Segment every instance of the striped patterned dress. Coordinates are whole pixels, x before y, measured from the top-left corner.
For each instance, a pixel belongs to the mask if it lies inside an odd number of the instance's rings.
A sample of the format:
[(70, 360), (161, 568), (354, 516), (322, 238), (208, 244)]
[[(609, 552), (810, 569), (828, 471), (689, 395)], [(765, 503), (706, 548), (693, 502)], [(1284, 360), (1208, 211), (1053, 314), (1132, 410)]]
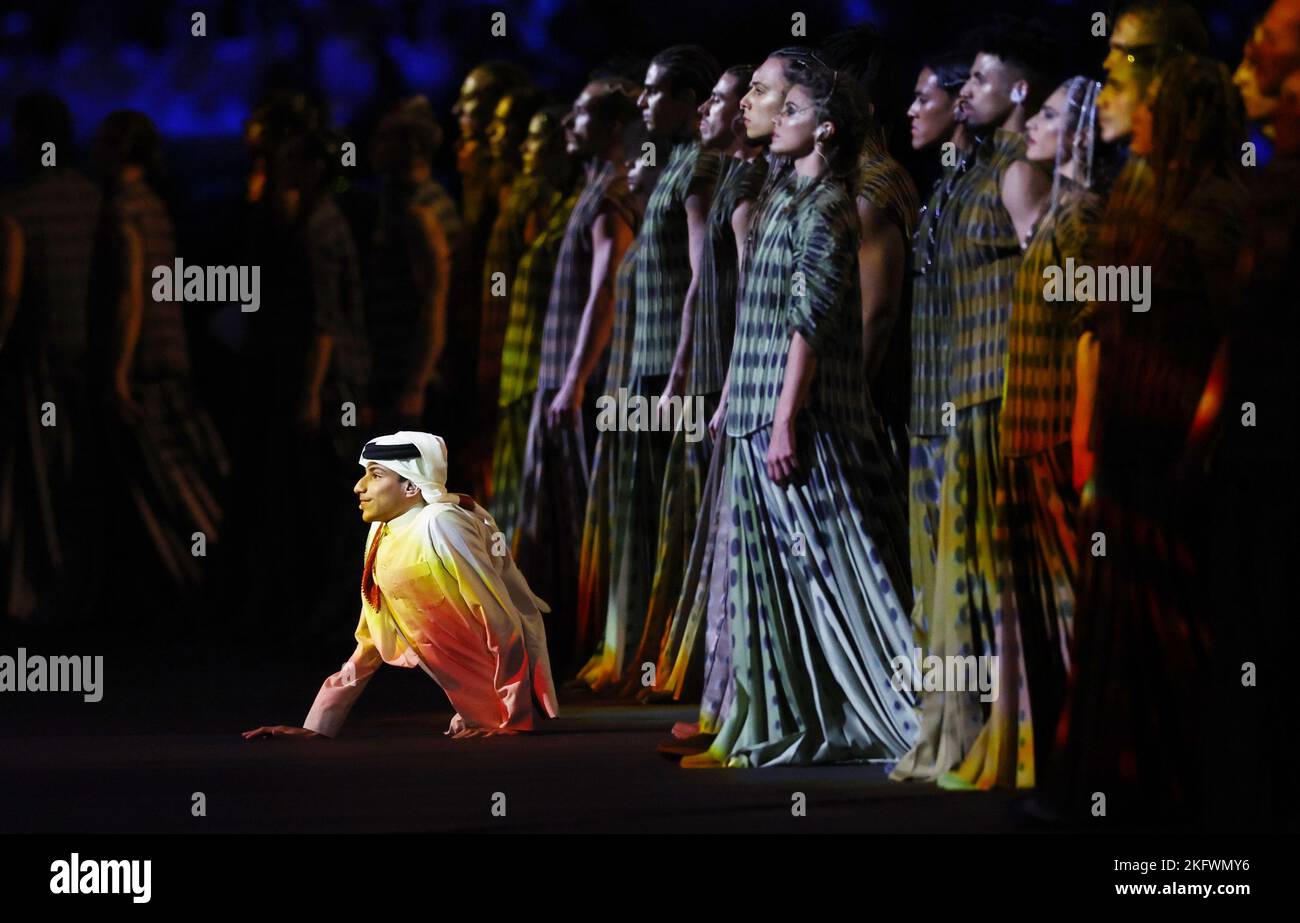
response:
[[(608, 161), (601, 164), (588, 179), (569, 218), (556, 262), (543, 331), (538, 385), (539, 391), (556, 390), (562, 386), (577, 344), (581, 320), (590, 292), (592, 256), (593, 252), (592, 227), (598, 215), (606, 209), (616, 214), (630, 226), (636, 226), (636, 208), (626, 184), (626, 174), (621, 165)], [(603, 360), (592, 372), (587, 384), (592, 391), (598, 390), (606, 381)]]
[[(949, 395), (935, 395), (952, 403), (943, 439), (912, 444), (912, 503), (917, 503), (918, 484), (925, 486), (919, 499), (933, 533), (934, 565), (916, 596), (919, 605), (912, 618), (926, 639), (927, 653), (941, 657), (1000, 656), (999, 664), (1015, 682), (1016, 652), (1002, 652), (998, 644), (1008, 620), (1016, 618), (1010, 575), (1005, 523), (996, 499), (1003, 473), (998, 444), (998, 417), (1015, 280), (1022, 256), (1015, 227), (1001, 202), (1001, 179), (1007, 167), (1024, 154), (1023, 136), (999, 129), (977, 142), (972, 161), (954, 187), (940, 221), (936, 281), (947, 288), (952, 315), (938, 348), (950, 370)], [(926, 690), (921, 697), (921, 734), (914, 748), (900, 760), (891, 777), (937, 780), (972, 752), (987, 717), (978, 689), (960, 691)], [(962, 786), (955, 777), (944, 784)]]
[[(499, 527), (508, 538), (513, 535), (516, 520), (519, 488), (522, 475), (529, 416), (537, 387), (541, 358), (542, 334), (556, 260), (570, 214), (578, 202), (579, 191), (575, 190), (554, 207), (546, 224), (520, 259), (513, 276), (510, 309), (502, 351), (502, 370), (498, 395), (498, 419), (492, 466), (493, 480), (491, 510)], [(560, 193), (552, 193), (553, 202), (561, 198)]]
[(941, 274), (949, 269), (952, 248), (942, 245), (952, 236), (950, 201), (963, 182), (970, 160), (964, 155), (957, 165), (943, 167), (926, 205), (921, 209), (914, 235), (911, 263), (912, 281), (909, 354), (911, 362), (908, 475), (909, 540), (914, 608), (911, 616), (917, 645), (927, 648), (939, 524), (939, 492), (943, 474), (943, 403), (949, 399), (948, 347), (952, 314), (950, 291)]
[[(706, 758), (734, 766), (794, 765), (852, 760), (892, 760), (906, 750), (915, 734), (911, 692), (894, 688), (892, 660), (907, 653), (911, 643), (903, 499), (894, 492), (893, 457), (873, 412), (864, 379), (857, 253), (860, 226), (852, 198), (837, 182), (792, 176), (770, 194), (746, 270), (733, 353), (727, 429), (732, 439), (729, 505), (731, 528), (727, 579), (734, 699)], [(765, 470), (774, 414), (793, 335), (797, 331), (817, 355), (816, 374), (795, 424), (802, 479), (779, 488)]]
[(708, 236), (701, 254), (699, 290), (695, 304), (691, 367), (688, 372), (686, 389), (688, 394), (697, 395), (715, 394), (721, 391), (729, 365), (735, 328), (736, 297), (739, 280), (738, 250), (732, 220), (737, 207), (744, 201), (753, 202), (760, 192), (767, 175), (767, 159), (761, 156), (751, 161), (723, 158), (715, 191), (708, 214)]
[[(623, 167), (608, 161), (593, 176), (570, 217), (553, 278), (544, 334), (539, 381), (529, 419), (513, 546), (514, 558), (538, 594), (552, 605), (547, 634), (556, 650), (554, 657), (560, 669), (567, 669), (577, 627), (577, 603), (581, 549), (598, 391), (604, 379), (604, 369), (594, 370), (574, 426), (551, 426), (548, 411), (565, 377), (576, 352), (580, 323), (590, 295), (594, 252), (593, 226), (599, 216), (608, 216), (610, 234), (618, 237), (615, 224), (621, 221), (629, 230), (637, 226), (635, 202), (629, 190)], [(612, 295), (612, 264), (601, 293)], [(613, 311), (612, 299), (604, 308)]]
[[(608, 381), (606, 392), (614, 396), (617, 387), (627, 387), (629, 395), (655, 401), (665, 386), (681, 335), (681, 316), (691, 277), (686, 200), (694, 194), (712, 198), (721, 159), (716, 151), (704, 151), (697, 140), (675, 142), (648, 201), (638, 236), (642, 238), (635, 270), (636, 307), (629, 379), (623, 382)], [(656, 571), (659, 506), (673, 433), (648, 430), (648, 423), (622, 445), (619, 460), (619, 490), (614, 499), (619, 508), (613, 522), (626, 532), (614, 540), (616, 559), (602, 648), (608, 673), (583, 672), (594, 689), (639, 678), (641, 671), (634, 657), (644, 630)], [(664, 600), (675, 599), (677, 587), (665, 587)]]
[[(1082, 510), (1078, 606), (1066, 703), (1057, 730), (1057, 765), (1051, 783), (1060, 808), (1070, 817), (1086, 817), (1096, 791), (1105, 791), (1110, 817), (1204, 821), (1225, 767), (1220, 739), (1228, 735), (1215, 721), (1251, 723), (1246, 713), (1263, 704), (1242, 691), (1241, 647), (1231, 644), (1239, 620), (1259, 625), (1267, 614), (1216, 611), (1215, 583), (1223, 575), (1223, 522), (1212, 517), (1215, 496), (1224, 486), (1214, 482), (1216, 443), (1243, 425), (1243, 407), (1221, 403), (1223, 382), (1213, 371), (1241, 295), (1237, 271), (1249, 205), (1273, 207), (1274, 203), (1252, 202), (1238, 176), (1204, 175), (1177, 206), (1160, 215), (1149, 192), (1136, 191), (1129, 202), (1108, 200), (1097, 262), (1104, 266), (1150, 266), (1149, 311), (1135, 313), (1129, 302), (1101, 300), (1093, 320), (1100, 345), (1093, 433), (1095, 465)], [(1271, 633), (1245, 643), (1249, 651), (1271, 643), (1283, 648), (1282, 635)], [(1238, 818), (1240, 793), (1218, 803)], [(1269, 566), (1281, 567), (1285, 547), (1277, 547)], [(1214, 701), (1229, 690), (1241, 697), (1225, 704)], [(1250, 476), (1272, 481), (1272, 471), (1258, 470)], [(1294, 235), (1286, 268), (1294, 273)], [(1105, 555), (1096, 553), (1099, 532), (1105, 539)], [(1234, 606), (1251, 590), (1232, 593)]]
[[(60, 589), (90, 600), (94, 594), (93, 545), (78, 538), (96, 533), (80, 526), (93, 512), (75, 478), (78, 445), (89, 445), (93, 419), (87, 400), (88, 304), (92, 258), (101, 205), (100, 189), (73, 168), (41, 168), (33, 179), (0, 197), (0, 214), (16, 223), (24, 241), (23, 280), (18, 307), (0, 353), (0, 569), (0, 582), (5, 588), (0, 609), (15, 620), (68, 614), (63, 609), (76, 610), (77, 600), (69, 599), (66, 606), (55, 606), (53, 593)], [(56, 426), (41, 426), (42, 406), (47, 400), (57, 408)]]
[(640, 234), (646, 238), (639, 252), (636, 277), (636, 319), (632, 359), (633, 374), (640, 378), (664, 376), (670, 372), (681, 333), (681, 314), (691, 275), (686, 207), (686, 201), (691, 195), (700, 194), (711, 197), (718, 179), (721, 158), (716, 151), (704, 151), (696, 140), (676, 143), (648, 201)]
[[(553, 191), (538, 177), (519, 174), (512, 183), (504, 205), (494, 222), (487, 246), (484, 268), (482, 316), (480, 320), (478, 374), (480, 395), (487, 413), (486, 420), (494, 421), (501, 375), (502, 353), (511, 306), (510, 294), (519, 260), (527, 248), (526, 231), (531, 219), (540, 227), (544, 224), (535, 218), (551, 198)], [(498, 285), (494, 277), (499, 272), (504, 278), (504, 285)]]
[[(661, 503), (661, 550), (674, 529), (684, 528), (683, 514), (694, 524), (688, 545), (682, 547), (680, 590), (672, 605), (657, 653), (655, 692), (677, 699), (696, 696), (706, 667), (710, 675), (723, 679), (730, 675), (726, 643), (719, 648), (717, 641), (725, 636), (725, 596), (713, 591), (710, 586), (725, 573), (725, 530), (719, 530), (724, 501), (720, 500), (725, 482), (725, 433), (716, 445), (707, 434), (701, 443), (688, 443), (684, 432), (674, 434)], [(749, 162), (725, 157), (708, 216), (709, 234), (701, 255), (699, 289), (695, 306), (692, 362), (687, 381), (687, 394), (705, 397), (705, 415), (711, 417), (725, 379), (735, 332), (735, 310), (739, 273), (739, 258), (733, 223), (734, 212), (741, 203), (756, 200), (767, 174), (768, 160), (761, 156)], [(689, 505), (675, 501), (678, 485), (699, 486), (699, 496)], [(667, 598), (659, 588), (662, 578), (657, 574), (647, 626), (656, 619), (655, 600)], [(636, 661), (653, 658), (656, 652), (644, 644)], [(725, 695), (725, 683), (715, 683), (717, 701)]]
[(1075, 603), (1078, 499), (1072, 483), (1070, 433), (1074, 402), (1074, 370), (1080, 303), (1045, 300), (1044, 269), (1065, 266), (1069, 257), (1082, 265), (1088, 252), (1087, 238), (1100, 213), (1099, 197), (1062, 177), (1062, 197), (1056, 211), (1040, 220), (1018, 271), (1010, 326), (1005, 399), (999, 421), (999, 443), (1004, 467), (995, 499), (1005, 524), (1017, 620), (1002, 619), (998, 648), (1008, 652), (998, 687), (1008, 691), (992, 704), (988, 720), (970, 753), (953, 775), (975, 788), (1035, 786), (1041, 766), (1049, 762), (1055, 725), (1063, 700)]
[(716, 409), (729, 358), (734, 327), (735, 293), (738, 277), (738, 257), (732, 217), (741, 198), (752, 200), (760, 190), (765, 169), (732, 157), (719, 158), (717, 179), (708, 209), (693, 316), (691, 365), (687, 375), (686, 394), (691, 416), (673, 433), (660, 493), (657, 546), (654, 575), (641, 637), (631, 664), (656, 664), (654, 684), (645, 685), (643, 669), (631, 670), (623, 688), (626, 693), (664, 691), (663, 682), (669, 677), (676, 650), (669, 639), (671, 625), (683, 593), (685, 576), (691, 561), (697, 524), (707, 505), (704, 494), (714, 445), (706, 427)]
[[(603, 640), (614, 562), (620, 560), (615, 552), (615, 542), (623, 533), (615, 521), (620, 509), (614, 501), (619, 489), (617, 461), (631, 435), (616, 428), (600, 428), (593, 453), (579, 565), (578, 603), (575, 632), (575, 663), (588, 659), (577, 675), (581, 680), (612, 675), (613, 650), (606, 652)], [(615, 310), (607, 376), (609, 382), (625, 381), (629, 375), (635, 317), (635, 276), (638, 253), (643, 238), (636, 236), (626, 251), (615, 276)]]
[[(172, 221), (162, 200), (142, 180), (120, 186), (106, 203), (106, 267), (120, 265), (123, 227), (136, 231), (144, 249), (140, 283), (143, 291), (143, 315), (130, 374), (131, 393), (142, 411), (138, 421), (111, 426), (108, 443), (118, 474), (127, 486), (131, 527), (147, 540), (156, 566), (177, 588), (198, 586), (205, 577), (204, 559), (191, 554), (192, 533), (202, 531), (210, 545), (218, 542), (223, 513), (215, 497), (230, 467), (225, 448), (208, 414), (194, 404), (190, 384), (190, 364), (181, 301), (162, 301), (154, 298), (153, 268), (173, 265), (176, 254)], [(101, 310), (112, 311), (120, 290), (109, 287)], [(145, 567), (136, 557), (135, 568)]]
[(1014, 298), (1015, 279), (1022, 257), (1017, 231), (1001, 201), (1001, 179), (1010, 164), (1024, 156), (1025, 146), (1023, 135), (998, 128), (985, 143), (987, 150), (980, 153), (981, 167), (969, 201), (962, 209), (958, 236), (952, 239), (955, 250), (953, 283), (954, 313), (952, 352), (953, 400), (958, 410), (1001, 399), (1008, 346), (1009, 319)]

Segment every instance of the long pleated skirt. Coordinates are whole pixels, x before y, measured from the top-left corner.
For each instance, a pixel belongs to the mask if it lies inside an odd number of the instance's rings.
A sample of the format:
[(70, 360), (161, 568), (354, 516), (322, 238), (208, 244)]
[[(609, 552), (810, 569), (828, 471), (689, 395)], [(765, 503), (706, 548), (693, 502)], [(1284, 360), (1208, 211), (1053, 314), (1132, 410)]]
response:
[(78, 484), (77, 464), (94, 442), (92, 420), (81, 381), (56, 379), (40, 356), (16, 357), (8, 367), (0, 369), (0, 588), (0, 617), (16, 621), (41, 620), (51, 624), (68, 621), (98, 599), (95, 590), (102, 567), (95, 546), (97, 529), (87, 525), (101, 522), (102, 482), (86, 487)]
[(967, 757), (944, 784), (985, 789), (996, 787), (1032, 788), (1036, 784), (1040, 768), (1050, 761), (1053, 735), (1063, 702), (1075, 603), (1074, 587), (1077, 573), (1077, 498), (1072, 484), (1070, 445), (1066, 442), (1046, 452), (1004, 460), (1004, 475), (996, 497), (1006, 529), (1017, 620), (1002, 619), (995, 632), (995, 645), (999, 652), (999, 698), (992, 703), (988, 720)]
[[(957, 411), (955, 425), (943, 444), (942, 453), (929, 457), (930, 470), (939, 474), (934, 569), (929, 585), (920, 587), (912, 623), (925, 629), (928, 642), (923, 654), (942, 658), (998, 655), (996, 636), (1004, 619), (1015, 618), (1005, 527), (1000, 520), (997, 496), (1001, 474), (997, 440), (998, 402), (990, 402)], [(920, 736), (891, 774), (891, 778), (935, 781), (960, 763), (973, 748), (988, 716), (978, 688), (932, 689), (920, 693)], [(1006, 689), (999, 683), (997, 694), (1015, 697), (1016, 688)], [(913, 474), (914, 497), (920, 478)]]
[(806, 481), (780, 488), (768, 476), (765, 465), (770, 438), (769, 427), (732, 441), (729, 508), (733, 533), (729, 546), (727, 616), (731, 632), (734, 699), (709, 753), (728, 766), (796, 765), (846, 761), (893, 761), (906, 751), (916, 736), (914, 697), (908, 686), (894, 681), (897, 660), (908, 656), (912, 641), (904, 509), (890, 465), (895, 463), (879, 435), (852, 435), (820, 425), (806, 413), (796, 436)]
[(914, 604), (912, 614), (915, 643), (924, 651), (929, 647), (929, 617), (934, 607), (933, 595), (935, 567), (938, 551), (940, 493), (944, 476), (944, 436), (915, 436), (910, 439), (908, 475), (909, 479), (909, 530), (910, 558)]
[(134, 519), (151, 544), (154, 557), (172, 583), (178, 587), (195, 587), (205, 580), (203, 556), (193, 554), (195, 531), (203, 533), (205, 546), (218, 543), (223, 513), (216, 499), (221, 480), (229, 475), (230, 465), (225, 447), (207, 413), (193, 404), (185, 381), (155, 380), (134, 382), (133, 392), (142, 412), (135, 424), (114, 426), (110, 442), (119, 471), (124, 473)]
[(692, 700), (698, 694), (701, 699), (700, 730), (706, 733), (715, 733), (726, 705), (730, 700), (730, 637), (726, 619), (726, 578), (730, 520), (726, 488), (731, 438), (722, 431), (715, 443), (701, 497), (699, 511), (678, 602), (665, 637), (658, 666), (659, 690), (670, 693), (675, 700)]
[[(642, 634), (654, 572), (659, 506), (667, 459), (672, 443), (672, 433), (642, 427), (613, 442), (617, 449), (610, 512), (610, 576), (603, 636), (596, 651), (579, 673), (578, 678), (596, 691), (618, 686), (629, 671), (636, 645)], [(662, 392), (663, 376), (652, 379), (634, 382), (631, 393), (653, 398)]]
[[(658, 535), (653, 579), (640, 639), (630, 662), (631, 668), (624, 680), (624, 692), (631, 695), (643, 688), (661, 687), (660, 670), (674, 611), (678, 608), (685, 576), (690, 563), (693, 542), (712, 455), (712, 440), (707, 431), (707, 424), (717, 406), (717, 394), (687, 399), (696, 402), (690, 427), (679, 427), (673, 434), (663, 477), (658, 516)], [(654, 674), (644, 668), (645, 664), (656, 664)]]
[(579, 562), (588, 492), (588, 456), (582, 414), (574, 427), (551, 427), (547, 421), (547, 411), (557, 392), (553, 388), (536, 391), (529, 423), (512, 549), (514, 559), (535, 593), (551, 605), (545, 628), (555, 668), (563, 673), (569, 667), (577, 626)]
[(615, 461), (620, 451), (618, 443), (627, 435), (614, 429), (598, 433), (593, 451), (583, 525), (578, 575), (576, 619), (574, 635), (573, 662), (586, 665), (594, 656), (602, 639), (608, 603), (611, 561), (612, 529), (616, 475)]

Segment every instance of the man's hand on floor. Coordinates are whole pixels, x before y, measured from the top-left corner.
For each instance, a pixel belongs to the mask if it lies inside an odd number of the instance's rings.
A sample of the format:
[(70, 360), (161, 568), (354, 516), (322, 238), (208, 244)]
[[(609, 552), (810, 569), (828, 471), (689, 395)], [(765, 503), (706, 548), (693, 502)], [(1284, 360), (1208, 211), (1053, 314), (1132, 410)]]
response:
[(283, 737), (304, 739), (319, 738), (325, 736), (313, 731), (300, 727), (282, 726), (264, 726), (242, 733), (243, 738), (248, 740), (272, 737)]

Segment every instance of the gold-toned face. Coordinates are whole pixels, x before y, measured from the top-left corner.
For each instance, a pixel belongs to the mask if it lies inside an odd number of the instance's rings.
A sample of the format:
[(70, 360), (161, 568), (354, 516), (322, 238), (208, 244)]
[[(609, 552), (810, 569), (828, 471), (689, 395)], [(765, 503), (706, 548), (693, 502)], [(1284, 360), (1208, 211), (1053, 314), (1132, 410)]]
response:
[(452, 111), (457, 120), (461, 138), (465, 140), (486, 140), (486, 132), (493, 113), (488, 109), (492, 95), (488, 87), (489, 76), (485, 71), (476, 68), (467, 75), (462, 85), (459, 97)]
[(365, 473), (354, 486), (353, 491), (358, 497), (363, 522), (388, 522), (418, 504), (419, 490), (412, 482), (403, 480), (399, 475), (384, 466), (372, 462), (367, 464)]
[(525, 175), (533, 176), (539, 173), (548, 147), (553, 147), (557, 128), (552, 117), (544, 113), (537, 113), (531, 118), (525, 138), (521, 146), (521, 168)]
[(491, 119), (486, 130), (486, 135), (493, 158), (501, 159), (506, 153), (506, 147), (510, 130), (510, 116), (513, 105), (513, 98), (509, 96), (504, 96), (497, 103)]

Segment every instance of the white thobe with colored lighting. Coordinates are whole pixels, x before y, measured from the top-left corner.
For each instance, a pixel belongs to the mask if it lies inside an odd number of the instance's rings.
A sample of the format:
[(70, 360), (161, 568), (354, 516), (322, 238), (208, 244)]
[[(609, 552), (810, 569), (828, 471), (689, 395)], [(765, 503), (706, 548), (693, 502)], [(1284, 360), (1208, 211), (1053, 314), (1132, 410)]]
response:
[(381, 602), (376, 610), (364, 597), (356, 633), (357, 647), (342, 670), (330, 676), (321, 687), (303, 726), (328, 737), (337, 733), (358, 696), (381, 663), (411, 668), (420, 666), (442, 687), (457, 712), (447, 733), (473, 728), (488, 731), (525, 731), (534, 728), (534, 694), (547, 716), (557, 715), (557, 700), (549, 664), (542, 615), (550, 608), (531, 592), (489, 513), (464, 495), (446, 494), (437, 501), (414, 508), (387, 523), (372, 524), (365, 551), (379, 538), (373, 571)]

